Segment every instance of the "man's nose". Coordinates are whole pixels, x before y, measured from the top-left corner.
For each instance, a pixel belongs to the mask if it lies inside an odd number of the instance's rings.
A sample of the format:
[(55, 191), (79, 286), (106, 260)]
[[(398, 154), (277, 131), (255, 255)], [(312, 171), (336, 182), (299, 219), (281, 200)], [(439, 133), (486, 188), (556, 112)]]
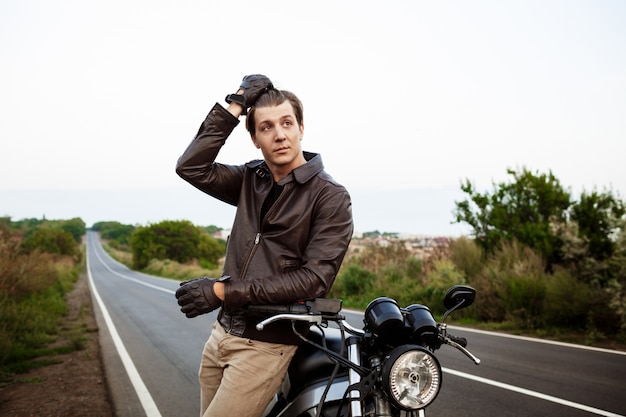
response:
[(280, 141), (286, 139), (286, 133), (284, 129), (282, 127), (278, 126), (276, 129), (276, 135), (275, 140)]

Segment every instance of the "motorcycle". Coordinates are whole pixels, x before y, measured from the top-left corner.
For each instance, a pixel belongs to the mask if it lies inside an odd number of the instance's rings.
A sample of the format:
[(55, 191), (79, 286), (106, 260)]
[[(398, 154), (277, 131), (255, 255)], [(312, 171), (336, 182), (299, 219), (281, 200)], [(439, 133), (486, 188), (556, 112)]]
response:
[[(339, 299), (317, 299), (298, 304), (283, 306), (250, 306), (250, 311), (267, 317), (256, 325), (260, 332), (269, 324), (281, 320), (291, 320), (293, 330), (303, 341), (293, 359), (281, 388), (265, 411), (263, 417), (400, 417), (425, 416), (425, 409), (437, 398), (442, 382), (442, 369), (434, 352), (445, 344), (456, 348), (478, 365), (481, 361), (466, 349), (467, 340), (448, 333), (446, 321), (451, 312), (467, 307), (473, 303), (477, 291), (468, 286), (455, 285), (448, 290), (443, 300), (446, 310), (441, 323), (437, 323), (428, 307), (419, 303), (400, 308), (395, 300), (382, 296), (370, 302), (365, 311), (362, 329), (351, 326), (341, 313), (342, 303)], [(303, 324), (309, 330), (306, 335), (301, 331)]]

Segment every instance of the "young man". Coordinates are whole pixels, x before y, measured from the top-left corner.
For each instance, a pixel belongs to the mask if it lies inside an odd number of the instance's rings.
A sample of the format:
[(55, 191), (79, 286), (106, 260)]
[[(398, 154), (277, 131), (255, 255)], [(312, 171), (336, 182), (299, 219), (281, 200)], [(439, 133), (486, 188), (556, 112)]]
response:
[[(290, 92), (275, 89), (269, 79), (262, 75), (251, 75), (244, 78), (237, 93), (226, 97), (227, 109), (216, 103), (202, 124), (197, 135), (178, 161), (176, 172), (184, 179), (202, 191), (222, 201), (238, 207), (228, 243), (222, 279), (201, 278), (183, 283), (176, 294), (181, 309), (189, 318), (221, 308), (203, 352), (199, 375), (201, 390), (201, 413), (202, 417), (245, 416), (260, 416), (281, 384), (300, 339), (293, 333), (290, 322), (277, 322), (258, 332), (255, 325), (264, 318), (248, 313), (248, 305), (289, 304), (326, 295), (332, 285), (348, 247), (353, 231), (350, 196), (344, 187), (337, 183), (325, 172), (320, 155), (302, 151), (301, 143), (304, 133), (303, 110), (300, 100)], [(238, 117), (247, 114), (246, 127), (255, 146), (262, 151), (263, 159), (236, 166), (217, 163), (215, 159), (226, 140), (239, 122)]]

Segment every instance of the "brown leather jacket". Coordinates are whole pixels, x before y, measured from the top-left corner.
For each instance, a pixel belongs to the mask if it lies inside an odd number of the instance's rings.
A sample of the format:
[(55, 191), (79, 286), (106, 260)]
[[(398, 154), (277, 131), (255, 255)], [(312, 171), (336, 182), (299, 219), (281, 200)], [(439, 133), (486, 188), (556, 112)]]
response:
[(274, 323), (259, 333), (254, 326), (262, 318), (251, 314), (244, 308), (248, 305), (273, 304), (288, 304), (326, 295), (335, 279), (348, 247), (353, 231), (351, 200), (347, 190), (325, 172), (320, 155), (304, 152), (306, 163), (278, 182), (284, 189), (262, 220), (261, 209), (264, 201), (274, 186), (272, 176), (262, 159), (237, 166), (214, 163), (221, 147), (240, 121), (217, 103), (202, 124), (197, 135), (179, 159), (176, 170), (181, 177), (207, 194), (237, 207), (236, 215), (228, 243), (223, 274), (231, 277), (225, 284), (225, 301), (218, 319), (228, 333), (248, 338), (278, 343), (297, 344), (300, 340), (292, 334), (290, 322)]

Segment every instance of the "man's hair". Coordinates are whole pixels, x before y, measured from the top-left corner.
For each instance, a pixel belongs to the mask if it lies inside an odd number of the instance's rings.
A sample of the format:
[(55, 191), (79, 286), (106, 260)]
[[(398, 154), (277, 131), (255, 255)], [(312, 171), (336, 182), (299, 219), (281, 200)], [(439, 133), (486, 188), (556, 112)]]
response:
[(303, 122), (303, 105), (296, 95), (288, 91), (284, 90), (270, 89), (259, 97), (248, 113), (246, 120), (246, 129), (251, 133), (249, 134), (254, 135), (256, 131), (255, 122), (255, 109), (259, 107), (266, 107), (277, 106), (287, 101), (289, 101), (293, 108), (297, 123), (300, 126)]

